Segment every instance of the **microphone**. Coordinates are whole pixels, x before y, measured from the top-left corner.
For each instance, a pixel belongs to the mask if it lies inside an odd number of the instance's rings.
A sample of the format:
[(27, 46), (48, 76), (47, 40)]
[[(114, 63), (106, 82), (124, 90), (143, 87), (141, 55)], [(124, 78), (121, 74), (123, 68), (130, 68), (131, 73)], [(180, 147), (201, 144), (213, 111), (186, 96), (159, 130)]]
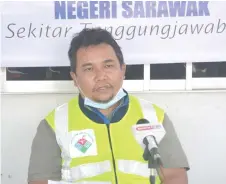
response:
[(166, 133), (164, 128), (162, 124), (158, 123), (151, 123), (146, 119), (141, 119), (139, 120), (138, 120), (137, 124), (132, 126), (133, 135), (134, 135), (137, 142), (141, 145), (143, 149), (147, 148), (149, 153), (154, 156), (155, 155), (157, 154), (158, 150), (158, 145), (165, 135)]
[(158, 149), (158, 143), (162, 140), (166, 133), (164, 128), (162, 124), (156, 123), (151, 123), (146, 119), (140, 119), (137, 123), (136, 125), (132, 126), (133, 133), (135, 136), (136, 141), (141, 145), (144, 150), (144, 152), (143, 156), (144, 160), (148, 160), (148, 166), (151, 170), (150, 179), (151, 184), (155, 184), (155, 170), (156, 168), (158, 173), (158, 169), (162, 163), (160, 155)]

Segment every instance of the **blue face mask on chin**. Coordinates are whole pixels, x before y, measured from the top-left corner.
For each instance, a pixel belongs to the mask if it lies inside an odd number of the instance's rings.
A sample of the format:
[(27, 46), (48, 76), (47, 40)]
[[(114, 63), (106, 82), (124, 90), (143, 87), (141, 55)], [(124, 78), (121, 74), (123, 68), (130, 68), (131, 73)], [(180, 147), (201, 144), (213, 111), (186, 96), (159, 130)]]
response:
[(120, 89), (116, 95), (113, 99), (106, 103), (99, 103), (92, 100), (86, 97), (85, 97), (84, 101), (84, 105), (90, 106), (95, 108), (102, 109), (107, 109), (118, 102), (124, 97), (126, 96), (126, 94), (122, 88), (120, 88)]

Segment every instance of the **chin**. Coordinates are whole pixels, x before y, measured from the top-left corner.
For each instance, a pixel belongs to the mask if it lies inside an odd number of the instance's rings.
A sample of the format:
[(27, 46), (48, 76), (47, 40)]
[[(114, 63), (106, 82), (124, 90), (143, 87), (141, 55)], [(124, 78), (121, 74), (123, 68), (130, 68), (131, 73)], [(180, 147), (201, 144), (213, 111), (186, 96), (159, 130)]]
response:
[(104, 95), (102, 96), (94, 97), (94, 100), (97, 102), (102, 103), (106, 103), (110, 101), (111, 99), (112, 101), (113, 95), (105, 95), (107, 96)]

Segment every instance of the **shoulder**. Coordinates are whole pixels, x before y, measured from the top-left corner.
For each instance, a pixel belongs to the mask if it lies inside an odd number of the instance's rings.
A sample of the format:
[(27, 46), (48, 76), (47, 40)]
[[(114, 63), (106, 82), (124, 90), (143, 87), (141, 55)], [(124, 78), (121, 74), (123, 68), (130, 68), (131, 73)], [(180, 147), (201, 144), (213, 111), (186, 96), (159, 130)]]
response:
[(58, 113), (64, 114), (62, 113), (67, 113), (69, 105), (70, 106), (74, 106), (74, 105), (79, 103), (77, 103), (78, 101), (78, 96), (76, 96), (72, 98), (68, 100), (68, 101), (61, 104), (60, 104), (53, 109), (49, 112), (47, 114), (44, 118), (44, 119), (49, 126), (54, 130), (55, 130), (55, 126), (54, 122), (55, 122), (56, 113), (60, 114)]
[(162, 123), (164, 120), (165, 112), (164, 108), (163, 108), (159, 105), (143, 98), (141, 98), (131, 95), (129, 95), (131, 100), (135, 102), (136, 101), (140, 106), (141, 107), (144, 114), (144, 116), (148, 117), (149, 116), (157, 116), (158, 120), (158, 122)]
[(55, 140), (54, 132), (51, 128), (47, 121), (44, 119), (42, 119), (39, 124), (37, 128), (37, 129), (36, 133), (35, 138), (39, 140), (44, 140), (48, 137), (49, 138), (54, 138)]

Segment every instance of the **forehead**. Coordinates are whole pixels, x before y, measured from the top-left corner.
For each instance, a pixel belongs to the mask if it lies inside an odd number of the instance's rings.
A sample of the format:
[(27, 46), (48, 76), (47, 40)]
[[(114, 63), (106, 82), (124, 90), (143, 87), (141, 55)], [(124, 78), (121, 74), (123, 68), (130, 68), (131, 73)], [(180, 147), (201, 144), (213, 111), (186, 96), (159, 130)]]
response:
[(107, 59), (109, 59), (113, 60), (118, 61), (116, 54), (114, 50), (110, 45), (106, 44), (98, 44), (100, 45), (95, 45), (89, 46), (85, 48), (80, 48), (77, 52), (77, 63), (75, 64), (79, 65), (83, 64), (87, 62), (96, 63), (101, 62)]

